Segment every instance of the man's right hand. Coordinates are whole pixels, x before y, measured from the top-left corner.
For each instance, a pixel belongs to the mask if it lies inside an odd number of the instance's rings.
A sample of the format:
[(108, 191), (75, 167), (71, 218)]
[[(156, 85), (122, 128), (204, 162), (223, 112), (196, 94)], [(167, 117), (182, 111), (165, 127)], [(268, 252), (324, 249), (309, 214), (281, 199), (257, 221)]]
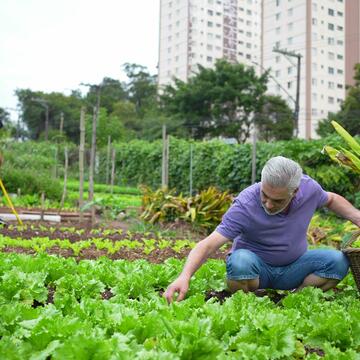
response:
[(167, 289), (163, 295), (166, 299), (169, 304), (174, 300), (174, 293), (178, 293), (177, 299), (175, 300), (180, 301), (184, 299), (189, 287), (189, 279), (185, 278), (186, 277), (179, 276), (176, 280), (169, 285)]

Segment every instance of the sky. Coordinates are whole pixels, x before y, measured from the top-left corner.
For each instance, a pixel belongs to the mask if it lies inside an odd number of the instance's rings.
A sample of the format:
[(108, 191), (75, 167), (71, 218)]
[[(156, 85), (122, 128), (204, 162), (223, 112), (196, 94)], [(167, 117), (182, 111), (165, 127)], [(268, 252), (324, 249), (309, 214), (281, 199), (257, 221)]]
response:
[[(146, 66), (150, 74), (155, 74), (158, 60), (159, 20), (159, 0), (4, 0), (0, 0), (0, 108), (17, 108), (17, 99), (13, 92), (18, 88), (23, 89), (28, 88), (34, 91), (53, 92), (61, 92), (68, 95), (75, 89), (86, 90), (79, 85), (81, 82), (95, 84), (100, 83), (104, 76), (124, 81), (126, 77), (120, 66), (127, 62)], [(17, 117), (16, 112), (8, 109), (14, 121)]]

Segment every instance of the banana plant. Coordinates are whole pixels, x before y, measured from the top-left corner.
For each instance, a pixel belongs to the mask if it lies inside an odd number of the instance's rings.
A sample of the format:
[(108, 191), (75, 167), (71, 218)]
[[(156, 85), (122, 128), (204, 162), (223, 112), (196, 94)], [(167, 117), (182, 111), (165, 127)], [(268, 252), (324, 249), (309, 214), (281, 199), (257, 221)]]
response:
[(356, 173), (360, 173), (360, 144), (340, 125), (336, 121), (332, 121), (331, 123), (337, 132), (345, 141), (348, 145), (350, 147), (351, 151), (341, 147), (337, 149), (330, 146), (325, 146), (323, 149), (323, 153), (327, 153), (331, 159), (339, 164), (356, 172)]

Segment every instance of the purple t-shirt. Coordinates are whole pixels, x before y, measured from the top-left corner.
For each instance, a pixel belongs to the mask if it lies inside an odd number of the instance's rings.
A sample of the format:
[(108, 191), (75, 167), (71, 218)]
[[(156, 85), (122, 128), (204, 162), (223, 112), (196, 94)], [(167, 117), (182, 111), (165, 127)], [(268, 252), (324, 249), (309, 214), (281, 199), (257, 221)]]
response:
[(264, 210), (261, 203), (260, 192), (261, 183), (257, 183), (247, 188), (240, 193), (234, 201), (232, 205), (224, 215), (220, 224), (215, 230), (227, 238), (233, 240), (232, 251), (239, 249), (247, 249), (254, 252), (267, 263), (274, 266), (283, 266), (293, 262), (307, 251), (307, 239), (306, 235), (308, 226), (315, 210), (325, 205), (328, 200), (328, 195), (317, 182), (308, 176), (303, 175), (298, 191), (292, 200), (288, 211), (275, 215), (268, 215)]

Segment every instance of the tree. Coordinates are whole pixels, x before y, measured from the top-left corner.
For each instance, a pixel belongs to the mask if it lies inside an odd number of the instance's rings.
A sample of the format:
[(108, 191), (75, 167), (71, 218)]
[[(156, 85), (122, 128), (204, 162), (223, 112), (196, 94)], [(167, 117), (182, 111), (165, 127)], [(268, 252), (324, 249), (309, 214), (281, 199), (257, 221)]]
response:
[(285, 140), (289, 140), (293, 137), (294, 121), (294, 116), (292, 111), (287, 104), (285, 100), (278, 96), (267, 95), (264, 98), (263, 106), (260, 112), (256, 114), (254, 119), (257, 129), (259, 130), (258, 135), (259, 140), (272, 141)]
[(194, 137), (200, 139), (206, 136), (221, 136), (234, 138), (240, 143), (245, 142), (249, 137), (253, 114), (261, 112), (268, 74), (266, 73), (258, 77), (252, 67), (247, 67), (243, 64), (232, 64), (224, 60), (217, 60), (214, 70), (199, 65), (199, 72), (186, 83), (177, 79), (174, 84), (166, 86), (161, 97), (162, 107), (167, 116), (173, 116), (178, 120), (182, 119), (182, 125), (189, 129)]
[(16, 92), (23, 116), (23, 121), (27, 128), (29, 137), (36, 140), (40, 138), (44, 130), (45, 116), (45, 108), (32, 100), (35, 99), (42, 99), (46, 101), (49, 107), (49, 131), (55, 130), (59, 130), (62, 115), (64, 119), (63, 129), (65, 136), (74, 142), (79, 142), (79, 125), (80, 111), (83, 101), (79, 92), (73, 91), (71, 95), (67, 96), (61, 93), (55, 92), (47, 94), (39, 91), (35, 92), (29, 89), (17, 89)]
[[(126, 85), (117, 80), (107, 77), (105, 77), (100, 84), (101, 88), (100, 95), (100, 103), (101, 107), (106, 109), (109, 115), (114, 109), (114, 104), (120, 101), (126, 100), (128, 95), (125, 89)], [(97, 88), (95, 85), (90, 87), (85, 99), (88, 105), (87, 108), (88, 112), (92, 112), (97, 100)]]
[(146, 71), (146, 67), (136, 64), (126, 63), (123, 64), (123, 68), (129, 80), (126, 87), (128, 98), (135, 106), (136, 112), (139, 117), (143, 117), (147, 109), (155, 106), (156, 104), (157, 90), (156, 77), (155, 75), (151, 75)]
[(327, 118), (319, 122), (317, 133), (323, 137), (333, 133), (333, 128), (331, 124), (333, 120), (337, 121), (342, 127), (346, 128), (348, 132), (354, 135), (360, 135), (360, 120), (359, 122), (360, 114), (360, 63), (355, 65), (354, 69), (355, 73), (354, 77), (355, 83), (353, 86), (349, 86), (348, 88), (346, 97), (343, 103), (341, 104), (340, 111), (336, 113), (329, 113)]
[[(120, 119), (116, 116), (112, 114), (108, 115), (106, 108), (100, 108), (98, 121), (97, 124), (97, 130), (96, 134), (97, 146), (102, 147), (106, 145), (108, 141), (108, 136), (111, 136), (112, 141), (116, 141), (125, 140), (126, 130)], [(88, 114), (86, 122), (86, 130), (87, 142), (90, 143), (92, 134), (92, 114)]]

